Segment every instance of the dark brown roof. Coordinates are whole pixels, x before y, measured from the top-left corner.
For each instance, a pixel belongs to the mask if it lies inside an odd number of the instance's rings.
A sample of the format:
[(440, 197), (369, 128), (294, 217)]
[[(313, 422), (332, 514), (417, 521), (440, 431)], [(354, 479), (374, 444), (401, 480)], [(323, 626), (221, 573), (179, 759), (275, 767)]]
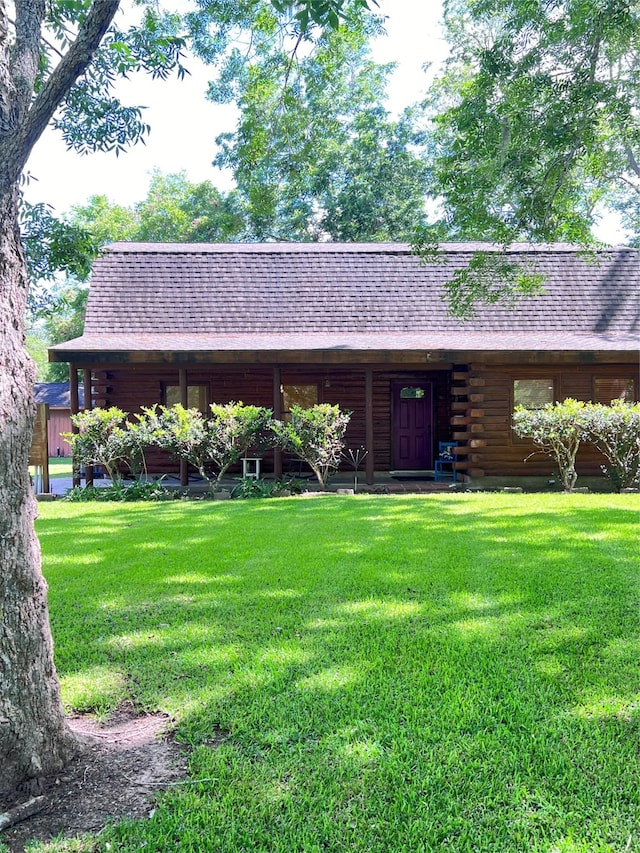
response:
[[(70, 390), (68, 381), (60, 383), (36, 383), (34, 386), (34, 395), (36, 404), (47, 404), (50, 408), (61, 409), (70, 409)], [(79, 401), (79, 405), (82, 406), (84, 401), (84, 389), (81, 385), (78, 390)]]
[(519, 300), (515, 309), (504, 306), (481, 307), (471, 321), (464, 323), (448, 315), (443, 286), (456, 268), (467, 264), (474, 249), (496, 250), (485, 244), (443, 244), (440, 262), (423, 264), (405, 244), (148, 244), (116, 243), (109, 247), (95, 264), (83, 338), (55, 347), (58, 351), (135, 350), (200, 350), (410, 349), (583, 350), (632, 350), (638, 347), (640, 280), (640, 251), (617, 247), (586, 260), (576, 248), (564, 245), (516, 246), (509, 252), (514, 259), (534, 266), (545, 278), (545, 294)]

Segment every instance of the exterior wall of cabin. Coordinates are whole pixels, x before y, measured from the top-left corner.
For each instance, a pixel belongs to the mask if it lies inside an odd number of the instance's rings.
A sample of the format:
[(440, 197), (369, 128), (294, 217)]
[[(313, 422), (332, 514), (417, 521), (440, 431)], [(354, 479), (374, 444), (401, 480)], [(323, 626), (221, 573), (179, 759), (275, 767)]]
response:
[[(392, 464), (392, 409), (391, 388), (393, 382), (431, 382), (433, 390), (433, 420), (432, 439), (435, 449), (438, 441), (451, 439), (450, 412), (450, 370), (381, 370), (373, 369), (374, 468), (382, 471), (389, 470)], [(336, 404), (352, 413), (346, 437), (347, 447), (355, 449), (366, 444), (365, 389), (365, 370), (357, 368), (342, 369), (319, 367), (301, 367), (281, 366), (280, 371), (280, 385), (316, 385), (318, 389), (318, 402)], [(95, 405), (116, 406), (133, 415), (143, 407), (165, 402), (165, 386), (178, 384), (178, 372), (175, 367), (157, 368), (113, 365), (93, 372), (94, 382), (105, 396), (95, 398)], [(225, 403), (235, 399), (249, 405), (260, 405), (274, 408), (274, 369), (270, 367), (222, 367), (218, 365), (199, 365), (187, 369), (187, 385), (205, 385), (209, 402)], [(175, 460), (168, 460), (164, 454), (150, 453), (146, 461), (150, 471), (178, 472), (179, 466)], [(272, 454), (266, 453), (263, 470), (269, 471), (273, 469)]]
[[(460, 374), (452, 389), (454, 405), (458, 404), (458, 412), (452, 416), (456, 425), (453, 437), (463, 442), (464, 446), (460, 451), (458, 467), (474, 478), (500, 476), (550, 476), (557, 473), (553, 462), (548, 456), (538, 453), (530, 457), (535, 450), (533, 442), (518, 438), (511, 428), (511, 417), (514, 406), (513, 393), (514, 381), (520, 379), (550, 379), (553, 383), (555, 401), (561, 401), (569, 397), (585, 402), (596, 401), (595, 379), (631, 379), (634, 383), (634, 398), (638, 400), (640, 381), (638, 367), (631, 364), (588, 364), (556, 366), (541, 364), (537, 366), (493, 365), (470, 363), (464, 377)], [(597, 451), (586, 445), (580, 448), (576, 462), (578, 476), (599, 476), (603, 459)]]
[[(374, 365), (372, 390), (374, 467), (376, 471), (389, 471), (393, 466), (393, 433), (392, 388), (395, 381), (404, 383), (431, 382), (433, 390), (432, 442), (435, 458), (438, 441), (457, 440), (460, 444), (457, 455), (459, 471), (472, 479), (496, 476), (550, 476), (555, 473), (553, 461), (540, 453), (524, 461), (534, 449), (532, 443), (517, 438), (510, 427), (513, 404), (513, 384), (516, 379), (539, 378), (552, 380), (556, 400), (572, 397), (585, 401), (594, 400), (595, 378), (633, 379), (635, 396), (638, 400), (640, 381), (637, 365), (588, 363), (556, 365), (492, 364), (471, 362), (458, 365), (443, 364), (427, 370), (389, 365)], [(186, 367), (188, 385), (203, 385), (207, 390), (208, 402), (226, 403), (231, 400), (274, 408), (274, 387), (279, 378), (280, 385), (317, 385), (319, 402), (335, 403), (353, 412), (347, 433), (347, 447), (356, 448), (366, 445), (366, 423), (365, 368), (349, 366), (237, 366), (199, 364)], [(166, 385), (179, 385), (178, 366), (115, 365), (93, 369), (94, 405), (117, 406), (130, 413), (139, 412), (141, 407), (164, 402)], [(586, 446), (580, 451), (577, 464), (579, 476), (597, 476), (601, 474), (602, 457)], [(150, 454), (147, 461), (150, 472), (178, 472), (179, 464), (162, 454)], [(263, 466), (265, 473), (273, 470), (272, 454), (266, 454)]]

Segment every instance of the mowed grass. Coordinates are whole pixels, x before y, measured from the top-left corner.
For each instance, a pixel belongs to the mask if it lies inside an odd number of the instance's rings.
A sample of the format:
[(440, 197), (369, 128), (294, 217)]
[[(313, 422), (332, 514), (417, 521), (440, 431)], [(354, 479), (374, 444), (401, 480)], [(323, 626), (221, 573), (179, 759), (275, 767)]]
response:
[[(49, 465), (49, 475), (51, 479), (60, 478), (70, 478), (73, 474), (71, 457), (49, 457), (48, 463)], [(30, 466), (29, 470), (32, 477), (35, 475), (35, 466)]]
[(151, 820), (112, 827), (82, 850), (161, 851), (553, 851), (640, 851), (640, 760), (639, 501), (637, 496), (468, 494), (401, 497), (364, 496), (236, 502), (111, 505), (42, 503), (39, 522), (59, 673), (67, 708), (106, 714), (125, 699), (142, 709), (163, 709), (175, 718), (178, 735), (191, 752), (190, 779), (161, 796)]
[(68, 477), (72, 477), (73, 472), (72, 469), (72, 462), (71, 457), (49, 457), (49, 473), (51, 478)]

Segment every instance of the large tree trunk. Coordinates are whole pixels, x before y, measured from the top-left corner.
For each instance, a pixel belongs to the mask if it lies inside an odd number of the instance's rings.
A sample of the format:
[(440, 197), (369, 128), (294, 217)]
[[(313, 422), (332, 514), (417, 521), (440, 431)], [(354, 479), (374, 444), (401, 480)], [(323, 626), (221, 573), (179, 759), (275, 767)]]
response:
[(35, 414), (33, 395), (34, 367), (25, 350), (23, 321), (27, 292), (27, 274), (19, 237), (17, 187), (0, 187), (0, 794), (13, 788), (17, 783), (56, 771), (78, 751), (79, 744), (65, 723), (53, 659), (53, 649), (48, 617), (46, 581), (42, 577), (39, 544), (34, 531), (36, 504), (28, 473), (28, 457)]
[(81, 20), (76, 38), (40, 87), (36, 86), (42, 55), (42, 29), (47, 7), (45, 0), (15, 0), (13, 21), (0, 1), (0, 794), (19, 783), (59, 770), (81, 747), (65, 723), (54, 664), (47, 604), (47, 587), (41, 573), (39, 544), (34, 531), (36, 505), (28, 474), (28, 457), (35, 415), (33, 396), (34, 369), (24, 347), (24, 318), (27, 294), (27, 271), (19, 234), (18, 211), (19, 177), (35, 144), (71, 88), (88, 67), (119, 6), (119, 0), (94, 0)]

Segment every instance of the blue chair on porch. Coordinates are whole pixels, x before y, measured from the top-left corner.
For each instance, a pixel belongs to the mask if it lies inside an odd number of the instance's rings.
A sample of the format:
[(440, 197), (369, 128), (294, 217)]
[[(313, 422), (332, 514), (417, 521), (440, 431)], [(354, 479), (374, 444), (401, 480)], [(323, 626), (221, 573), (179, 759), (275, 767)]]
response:
[(438, 447), (439, 447), (438, 456), (434, 464), (434, 481), (438, 482), (447, 478), (451, 477), (453, 482), (457, 482), (457, 473), (455, 467), (456, 458), (454, 453), (453, 448), (458, 446), (458, 441), (440, 441)]

